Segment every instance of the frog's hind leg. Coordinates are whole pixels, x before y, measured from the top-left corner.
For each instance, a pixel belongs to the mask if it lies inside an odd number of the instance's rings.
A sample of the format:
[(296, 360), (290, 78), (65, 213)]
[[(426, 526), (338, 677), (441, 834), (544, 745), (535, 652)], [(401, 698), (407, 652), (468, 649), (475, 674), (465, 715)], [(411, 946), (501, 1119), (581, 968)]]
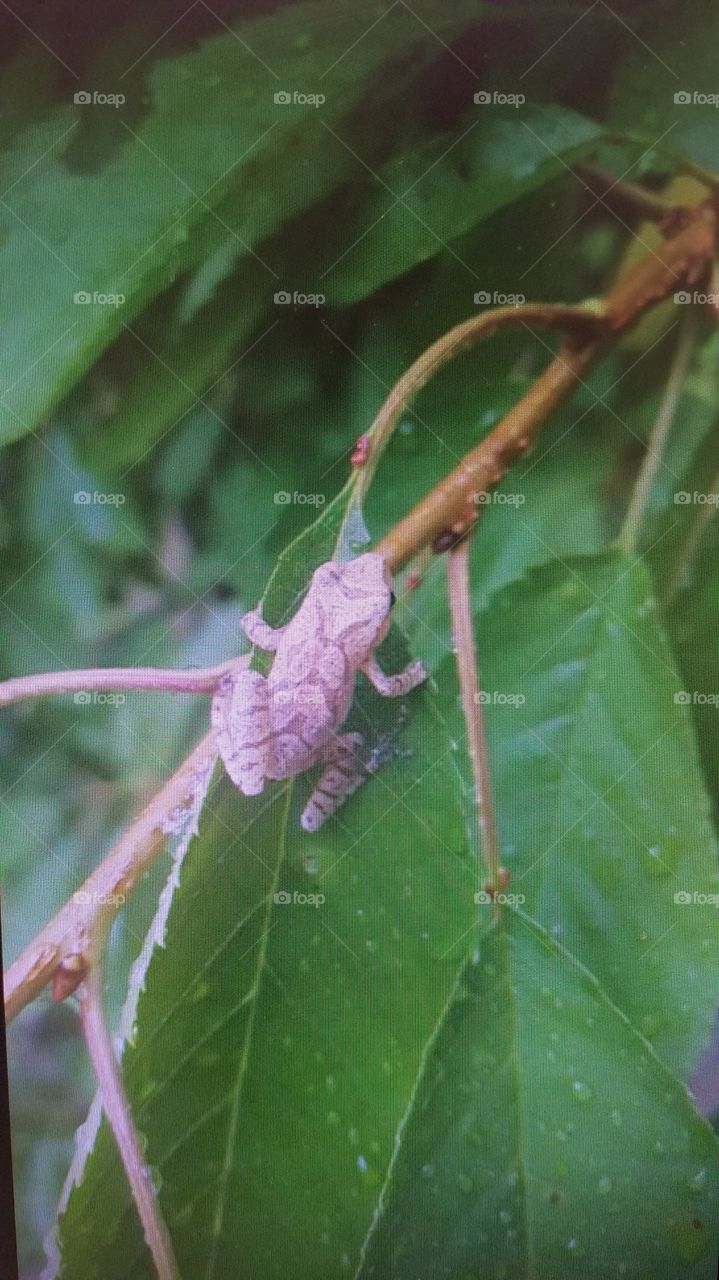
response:
[(305, 831), (312, 832), (318, 829), (328, 816), (334, 813), (344, 802), (369, 776), (361, 754), (364, 743), (361, 733), (347, 733), (333, 739), (324, 756), (326, 767), (314, 789), (301, 817), (301, 826)]
[(213, 697), (211, 707), (211, 722), (218, 750), (228, 774), (237, 787), (246, 795), (258, 795), (263, 789), (271, 757), (271, 730), (267, 681), (261, 673), (242, 669), (223, 676)]

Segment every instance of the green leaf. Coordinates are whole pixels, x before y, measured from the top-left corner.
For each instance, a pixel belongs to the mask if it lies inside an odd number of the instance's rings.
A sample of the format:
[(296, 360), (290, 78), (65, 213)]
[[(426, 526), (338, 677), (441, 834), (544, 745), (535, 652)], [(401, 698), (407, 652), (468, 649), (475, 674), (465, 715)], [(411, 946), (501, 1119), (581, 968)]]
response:
[[(716, 519), (712, 518), (705, 528), (685, 571), (683, 584), (665, 610), (666, 625), (675, 650), (680, 671), (682, 689), (688, 700), (688, 709), (695, 728), (700, 757), (703, 765), (708, 793), (712, 797), (715, 820), (719, 819), (719, 665), (719, 572), (718, 567), (719, 535)], [(707, 514), (707, 508), (690, 507), (694, 521)]]
[(639, 1280), (657, 1274), (672, 1280), (713, 1277), (719, 1222), (715, 1186), (719, 1171), (719, 1145), (709, 1125), (696, 1114), (687, 1095), (592, 977), (572, 956), (523, 915), (508, 913), (466, 968), (437, 1031), (399, 1133), (392, 1166), (363, 1254), (357, 1279), (421, 1276), (438, 1280), (491, 1276), (568, 1278), (580, 1275), (595, 1280), (616, 1274)]
[[(402, 751), (345, 806), (340, 820), (310, 838), (300, 832), (297, 819), (309, 785), (304, 777), (287, 827), (287, 794), (274, 785), (262, 799), (246, 800), (225, 778), (204, 809), (199, 837), (192, 844), (173, 900), (164, 949), (155, 953), (140, 1000), (135, 1034), (123, 1057), (124, 1076), (139, 1130), (144, 1134), (183, 1274), (210, 1277), (242, 1274), (285, 1277), (300, 1257), (304, 1275), (336, 1277), (359, 1250), (426, 1041), (447, 999), (455, 975), (457, 947), (474, 919), (475, 870), (467, 856), (464, 818), (451, 749), (438, 726), (429, 694), (418, 694), (401, 737)], [(146, 1278), (146, 1253), (112, 1139), (104, 1124), (60, 1222), (61, 1276)], [(98, 1195), (108, 1211), (97, 1215)]]
[[(387, 15), (379, 33), (358, 22), (355, 5), (346, 2), (318, 12), (317, 5), (286, 6), (270, 16), (246, 22), (186, 54), (156, 64), (148, 75), (149, 113), (123, 130), (126, 145), (114, 151), (99, 171), (87, 173), (75, 165), (71, 145), (85, 113), (123, 110), (100, 104), (67, 104), (13, 137), (0, 159), (0, 179), (4, 193), (0, 232), (5, 311), (14, 318), (0, 352), (0, 380), (5, 389), (0, 420), (0, 441), (19, 438), (69, 390), (141, 309), (186, 270), (206, 260), (232, 234), (247, 253), (293, 215), (325, 194), (354, 162), (345, 149), (328, 147), (325, 123), (336, 122), (357, 102), (373, 72), (411, 45), (427, 45), (426, 15), (437, 33), (457, 32), (475, 8), (468, 3), (447, 16), (428, 3)], [(333, 75), (322, 113), (312, 106), (275, 103), (275, 92), (319, 82), (330, 67)], [(264, 261), (268, 303), (279, 284), (271, 263)], [(351, 58), (343, 57), (355, 42)]]
[[(701, 1046), (709, 1036), (719, 995), (719, 940), (711, 895), (719, 889), (715, 844), (687, 706), (674, 698), (683, 688), (654, 610), (649, 577), (641, 563), (617, 553), (543, 566), (498, 595), (479, 623), (479, 651), (504, 862), (511, 873), (513, 890), (525, 895), (527, 912), (590, 969), (608, 995), (680, 1078), (687, 1081)], [(440, 672), (451, 686), (454, 676), (449, 658)]]
[(651, 34), (651, 57), (647, 53), (647, 45), (641, 40), (633, 53), (620, 64), (619, 73), (612, 88), (608, 121), (610, 127), (641, 135), (644, 140), (643, 150), (658, 145), (664, 152), (687, 158), (712, 171), (719, 165), (719, 148), (716, 125), (717, 92), (714, 50), (719, 33), (717, 15), (702, 4), (695, 3), (680, 7)]
[[(298, 825), (311, 779), (284, 786), (270, 783), (263, 797), (248, 800), (224, 777), (203, 811), (199, 835), (190, 846), (172, 902), (162, 951), (156, 948), (143, 978), (132, 1038), (124, 1049), (123, 1072), (133, 1111), (163, 1188), (161, 1198), (183, 1272), (220, 1279), (247, 1257), (250, 1274), (283, 1276), (300, 1250), (312, 1274), (334, 1276), (359, 1249), (421, 1054), (454, 982), (457, 952), (475, 919), (476, 864), (468, 849), (462, 785), (451, 744), (428, 689), (411, 695), (408, 720), (394, 700), (382, 698), (363, 679), (348, 727), (360, 730), (386, 763), (322, 830), (309, 838)], [(58, 1225), (59, 1275), (144, 1277), (147, 1256), (111, 1134), (95, 1117), (81, 1141), (77, 1165), (83, 1180), (71, 1190)], [(311, 527), (282, 553), (262, 606), (270, 622), (294, 608), (312, 567), (361, 534), (352, 481)], [(380, 659), (389, 671), (399, 669), (409, 657), (396, 632), (385, 641)], [(99, 1222), (95, 1209), (97, 1194), (112, 1197), (112, 1211)], [(403, 986), (416, 995), (398, 1009), (397, 990)], [(287, 1196), (270, 1190), (280, 1169)], [(282, 1212), (282, 1245), (277, 1249), (277, 1212)]]
[[(373, 292), (381, 285), (445, 250), (449, 243), (508, 204), (566, 171), (568, 164), (588, 149), (602, 133), (597, 124), (559, 106), (534, 106), (506, 109), (490, 104), (474, 104), (474, 116), (465, 119), (456, 132), (439, 134), (383, 165), (358, 208), (353, 201), (353, 218), (324, 252), (327, 265), (320, 279), (330, 302), (350, 303)], [(485, 283), (475, 276), (477, 292)]]

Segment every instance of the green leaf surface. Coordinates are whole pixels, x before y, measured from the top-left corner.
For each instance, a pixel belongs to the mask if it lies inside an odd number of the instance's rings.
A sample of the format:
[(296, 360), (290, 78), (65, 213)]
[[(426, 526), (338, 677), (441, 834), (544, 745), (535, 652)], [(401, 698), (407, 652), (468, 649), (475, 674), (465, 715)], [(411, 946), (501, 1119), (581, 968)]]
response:
[[(297, 802), (285, 831), (286, 798), (275, 785), (268, 795), (250, 802), (224, 778), (204, 810), (199, 837), (192, 844), (171, 909), (165, 948), (155, 953), (139, 1003), (136, 1035), (124, 1053), (124, 1075), (139, 1129), (146, 1136), (148, 1155), (162, 1182), (161, 1200), (184, 1274), (196, 1277), (285, 1276), (301, 1262), (301, 1274), (334, 1277), (358, 1254), (422, 1053), (454, 981), (458, 944), (474, 920), (475, 873), (467, 856), (464, 819), (451, 750), (440, 732), (427, 695), (418, 694), (401, 740), (403, 751), (348, 803), (338, 823), (309, 839), (297, 826), (308, 779), (299, 780)], [(145, 1278), (148, 1260), (112, 1139), (103, 1124), (83, 1176), (60, 1222), (61, 1276)], [(95, 1211), (98, 1194), (109, 1207), (100, 1219)]]
[[(248, 800), (224, 777), (203, 810), (200, 833), (190, 847), (170, 911), (164, 949), (154, 952), (139, 1000), (135, 1032), (122, 1057), (126, 1088), (163, 1188), (162, 1203), (184, 1273), (220, 1280), (247, 1258), (247, 1273), (282, 1276), (301, 1251), (308, 1274), (334, 1276), (358, 1253), (425, 1044), (451, 990), (461, 946), (476, 918), (477, 867), (468, 851), (463, 792), (452, 745), (427, 689), (411, 695), (408, 720), (395, 701), (378, 696), (363, 680), (349, 726), (361, 730), (386, 762), (334, 820), (310, 838), (298, 826), (311, 779), (284, 787), (271, 783), (263, 797)], [(112, 1139), (105, 1125), (82, 1141), (92, 1148), (79, 1186), (72, 1190), (58, 1226), (59, 1276), (145, 1277), (148, 1260)], [(293, 608), (311, 569), (358, 530), (352, 483), (281, 556), (262, 605), (269, 621)], [(380, 658), (387, 670), (400, 669), (409, 655), (395, 633), (384, 644)], [(98, 1223), (93, 1207), (98, 1193), (113, 1198), (112, 1216)], [(281, 1248), (277, 1239), (279, 1201), (284, 1201)], [(401, 989), (414, 992), (412, 1000), (397, 1003)], [(279, 1168), (287, 1194), (277, 1192)]]
[[(511, 872), (513, 890), (525, 896), (527, 912), (591, 970), (607, 994), (681, 1080), (688, 1080), (699, 1049), (710, 1034), (719, 994), (719, 940), (713, 896), (719, 888), (715, 843), (687, 705), (675, 698), (683, 688), (654, 609), (648, 573), (641, 563), (617, 553), (543, 566), (498, 595), (479, 623), (478, 642), (504, 862)], [(447, 699), (454, 676), (448, 658), (439, 676), (447, 680)]]
[(641, 40), (631, 55), (623, 61), (611, 93), (608, 120), (609, 126), (642, 136), (645, 153), (657, 145), (666, 154), (684, 157), (710, 170), (719, 167), (719, 142), (716, 125), (717, 95), (715, 50), (719, 29), (716, 13), (696, 1), (683, 6), (650, 34), (650, 45)]
[[(366, 90), (366, 77), (412, 44), (427, 44), (423, 13), (444, 36), (460, 29), (472, 6), (442, 15), (434, 4), (420, 3), (412, 16), (405, 10), (388, 15), (379, 34), (367, 31), (353, 4), (341, 3), (330, 9), (313, 4), (283, 7), (278, 13), (241, 24), (242, 36), (227, 31), (190, 52), (158, 63), (148, 74), (147, 94), (153, 107), (140, 121), (128, 114), (122, 134), (124, 141), (95, 173), (76, 168), (70, 147), (86, 113), (124, 110), (101, 103), (68, 103), (13, 137), (0, 158), (0, 182), (4, 193), (0, 229), (4, 310), (14, 318), (0, 352), (0, 383), (5, 390), (0, 415), (0, 441), (20, 437), (69, 390), (136, 313), (187, 269), (206, 260), (231, 234), (247, 252), (336, 182), (342, 169), (315, 106), (274, 101), (275, 92), (318, 91), (319, 80), (332, 69), (321, 119), (336, 123)], [(271, 263), (265, 262), (268, 300), (279, 284)], [(343, 56), (356, 41), (351, 59)]]
[(719, 1169), (719, 1144), (709, 1125), (697, 1115), (688, 1096), (584, 967), (531, 921), (509, 911), (465, 969), (429, 1052), (398, 1137), (393, 1164), (363, 1255), (358, 1280), (420, 1275), (428, 1280), (455, 1280), (459, 1277), (567, 1280), (571, 1277), (685, 1280), (713, 1277), (719, 1216), (715, 1192)]
[[(452, 241), (500, 209), (566, 171), (568, 165), (590, 147), (602, 133), (599, 126), (571, 111), (555, 106), (532, 105), (506, 108), (489, 103), (475, 104), (473, 117), (466, 118), (455, 132), (440, 134), (385, 164), (336, 241), (325, 254), (328, 261), (321, 277), (329, 302), (349, 303), (363, 298), (387, 282), (446, 249)], [(475, 277), (477, 292), (483, 288), (481, 277)]]

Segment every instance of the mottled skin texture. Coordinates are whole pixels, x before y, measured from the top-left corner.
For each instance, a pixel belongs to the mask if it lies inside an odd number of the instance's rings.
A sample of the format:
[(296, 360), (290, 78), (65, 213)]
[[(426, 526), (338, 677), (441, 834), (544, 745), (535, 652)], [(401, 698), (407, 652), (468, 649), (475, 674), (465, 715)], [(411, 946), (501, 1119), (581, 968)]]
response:
[(252, 644), (276, 654), (269, 676), (246, 670), (224, 676), (212, 701), (212, 724), (221, 757), (232, 780), (245, 795), (258, 795), (267, 779), (286, 779), (321, 763), (326, 766), (300, 819), (304, 830), (314, 831), (368, 775), (360, 754), (364, 742), (359, 734), (336, 734), (352, 704), (357, 671), (362, 670), (377, 690), (385, 696), (402, 696), (427, 677), (421, 662), (410, 663), (401, 673), (386, 677), (377, 664), (373, 653), (389, 630), (392, 601), (391, 579), (383, 557), (368, 552), (347, 563), (326, 562), (314, 572), (307, 595), (294, 617), (283, 628), (273, 629), (263, 621), (258, 608), (244, 616), (242, 625)]

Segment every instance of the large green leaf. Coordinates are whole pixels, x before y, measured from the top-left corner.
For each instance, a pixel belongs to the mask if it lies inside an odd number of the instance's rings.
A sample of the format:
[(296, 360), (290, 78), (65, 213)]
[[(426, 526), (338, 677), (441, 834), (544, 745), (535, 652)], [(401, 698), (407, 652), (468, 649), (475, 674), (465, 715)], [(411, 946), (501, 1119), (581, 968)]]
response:
[[(413, 694), (406, 726), (398, 704), (381, 698), (364, 683), (351, 722), (388, 760), (334, 821), (310, 838), (298, 827), (308, 779), (284, 788), (272, 783), (261, 799), (247, 800), (224, 778), (203, 812), (200, 834), (190, 847), (170, 910), (164, 948), (153, 953), (137, 1008), (136, 1030), (122, 1057), (127, 1090), (162, 1184), (162, 1201), (184, 1274), (220, 1278), (245, 1265), (247, 1274), (284, 1276), (301, 1255), (307, 1275), (334, 1277), (358, 1252), (425, 1043), (450, 993), (462, 944), (475, 919), (476, 864), (468, 846), (461, 780), (430, 691)], [(71, 1191), (58, 1230), (61, 1276), (146, 1276), (147, 1255), (109, 1130), (91, 1126), (79, 1147), (78, 1169), (91, 1146), (81, 1183)], [(265, 599), (266, 616), (273, 621), (293, 607), (311, 566), (351, 540), (359, 522), (351, 485), (280, 559)], [(387, 670), (397, 670), (409, 657), (397, 634), (389, 636), (381, 655)], [(111, 1196), (112, 1213), (97, 1220), (96, 1195)], [(278, 1210), (284, 1223), (278, 1244)]]
[[(123, 130), (124, 142), (95, 173), (75, 165), (70, 145), (86, 113), (119, 110), (101, 103), (64, 105), (18, 134), (0, 157), (3, 308), (13, 319), (0, 352), (0, 379), (5, 388), (0, 424), (0, 440), (20, 437), (68, 391), (135, 314), (183, 272), (208, 258), (232, 233), (240, 252), (247, 252), (336, 183), (349, 157), (343, 147), (335, 154), (322, 123), (335, 124), (366, 91), (368, 78), (380, 66), (416, 43), (428, 48), (428, 26), (447, 38), (476, 10), (468, 2), (448, 14), (426, 0), (411, 14), (404, 8), (388, 13), (380, 31), (369, 29), (353, 4), (286, 6), (273, 15), (242, 24), (240, 33), (226, 32), (184, 55), (158, 63), (149, 74), (147, 90), (152, 110)], [(309, 104), (274, 102), (275, 93), (321, 93), (326, 99), (321, 111)], [(267, 301), (280, 285), (272, 263), (264, 261)], [(125, 298), (118, 306), (104, 301), (74, 302), (75, 296)]]
[[(700, 1047), (709, 1036), (719, 995), (719, 938), (712, 896), (719, 887), (715, 843), (687, 705), (675, 697), (684, 690), (653, 608), (650, 582), (644, 566), (618, 553), (545, 565), (499, 594), (479, 622), (479, 647), (504, 859), (512, 875), (513, 889), (526, 897), (526, 910), (590, 969), (608, 995), (680, 1078), (687, 1081)], [(454, 678), (450, 660), (444, 660), (448, 694)]]
[[(330, 302), (352, 302), (369, 294), (386, 282), (447, 249), (450, 242), (507, 204), (565, 172), (570, 162), (594, 143), (602, 132), (596, 124), (560, 107), (531, 105), (509, 110), (491, 103), (475, 104), (473, 117), (465, 117), (455, 132), (438, 135), (384, 165), (347, 224), (325, 250), (325, 265), (320, 277)], [(484, 279), (474, 274), (475, 293), (486, 288)], [(468, 266), (468, 284), (473, 273)]]
[[(335, 1277), (358, 1252), (425, 1044), (453, 985), (458, 943), (474, 918), (474, 874), (466, 853), (464, 823), (449, 745), (439, 730), (426, 694), (418, 697), (402, 741), (410, 755), (390, 763), (348, 806), (335, 829), (311, 839), (299, 834), (297, 806), (285, 830), (287, 797), (274, 788), (270, 797), (248, 802), (225, 779), (209, 802), (172, 905), (165, 945), (152, 960), (138, 1008), (137, 1032), (123, 1059), (126, 1084), (152, 1165), (162, 1178), (161, 1198), (184, 1275), (196, 1277), (313, 1275)], [(61, 1221), (62, 1277), (147, 1277), (148, 1261), (112, 1139), (103, 1124), (85, 1170)], [(321, 906), (303, 905), (303, 895), (323, 894)], [(98, 1194), (109, 1211), (96, 1215)]]
[(459, 1277), (566, 1278), (578, 1276), (601, 1280), (611, 1277), (709, 1280), (714, 1275), (719, 1217), (715, 1188), (719, 1170), (719, 1145), (709, 1125), (696, 1114), (687, 1094), (591, 976), (573, 957), (528, 919), (510, 913), (488, 936), (477, 957), (467, 965), (427, 1055), (422, 1074), (399, 1133), (393, 1163), (363, 1255), (357, 1279), (422, 1276), (430, 1280), (455, 1280)]

